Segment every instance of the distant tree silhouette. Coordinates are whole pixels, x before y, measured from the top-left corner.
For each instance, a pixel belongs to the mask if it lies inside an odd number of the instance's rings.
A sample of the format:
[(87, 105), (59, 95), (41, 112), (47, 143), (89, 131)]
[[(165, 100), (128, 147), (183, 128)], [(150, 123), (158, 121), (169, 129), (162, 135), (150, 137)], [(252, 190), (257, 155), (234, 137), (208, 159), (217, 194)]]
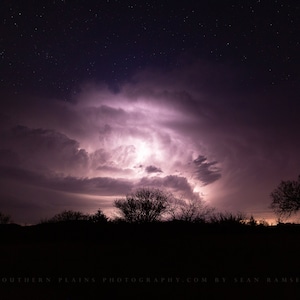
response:
[(99, 209), (98, 209), (96, 213), (91, 215), (90, 215), (88, 219), (93, 223), (106, 223), (108, 220), (107, 216)]
[(53, 223), (71, 221), (89, 220), (89, 215), (83, 213), (79, 211), (67, 210), (65, 210), (53, 216), (52, 218), (42, 221), (42, 223)]
[(254, 220), (256, 219), (252, 216), (254, 215), (251, 215), (249, 221), (248, 220), (247, 225), (253, 226), (257, 226), (258, 224), (257, 220)]
[(263, 220), (259, 220), (258, 222), (258, 226), (262, 226), (266, 227), (270, 226), (268, 222), (267, 221), (262, 219)]
[(282, 181), (276, 189), (270, 195), (272, 199), (271, 207), (275, 213), (280, 219), (284, 217), (289, 217), (293, 214), (298, 212), (300, 208), (300, 176), (298, 176), (298, 181), (292, 180)]
[(173, 220), (177, 220), (189, 222), (206, 222), (208, 218), (213, 212), (215, 209), (205, 204), (205, 202), (200, 199), (193, 199), (189, 198), (188, 200), (177, 200), (175, 206), (172, 211), (172, 218)]
[(7, 224), (11, 222), (11, 218), (10, 216), (5, 214), (1, 212), (0, 213), (0, 224)]
[(114, 205), (120, 211), (121, 217), (126, 221), (132, 223), (139, 223), (152, 222), (160, 220), (166, 214), (170, 212), (173, 195), (170, 193), (165, 192), (159, 189), (151, 188), (140, 188), (129, 194), (127, 194), (125, 199), (119, 199), (115, 200)]
[(246, 220), (247, 220), (246, 214), (245, 214), (241, 212), (236, 213), (226, 212), (223, 212), (219, 213), (213, 214), (210, 220), (211, 223), (223, 225), (231, 225), (246, 224)]

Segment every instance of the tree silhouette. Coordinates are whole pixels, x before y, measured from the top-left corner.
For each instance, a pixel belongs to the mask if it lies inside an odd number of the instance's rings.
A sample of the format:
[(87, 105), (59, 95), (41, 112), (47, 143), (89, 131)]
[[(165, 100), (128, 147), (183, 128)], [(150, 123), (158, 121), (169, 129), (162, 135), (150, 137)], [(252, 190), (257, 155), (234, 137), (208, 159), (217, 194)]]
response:
[(249, 225), (253, 227), (258, 225), (257, 219), (256, 221), (254, 217), (252, 216), (254, 215), (251, 215), (249, 221), (248, 219), (247, 225)]
[(188, 200), (184, 200), (176, 199), (177, 200), (172, 210), (172, 219), (174, 220), (178, 220), (188, 222), (205, 222), (209, 216), (213, 213), (214, 210), (215, 209), (205, 204), (205, 202), (200, 199), (193, 199), (189, 198)]
[(133, 223), (141, 223), (152, 222), (160, 220), (164, 215), (170, 212), (171, 207), (171, 203), (173, 198), (172, 194), (163, 191), (159, 189), (149, 188), (140, 188), (129, 194), (127, 194), (125, 199), (119, 199), (115, 200), (114, 205), (120, 212), (123, 219), (128, 222)]
[(277, 216), (282, 217), (289, 217), (293, 214), (298, 212), (300, 208), (300, 176), (298, 176), (298, 181), (292, 180), (282, 181), (276, 189), (270, 195), (272, 199), (271, 207)]
[(55, 223), (59, 222), (76, 221), (87, 220), (89, 219), (89, 215), (87, 215), (79, 211), (67, 210), (62, 211), (62, 212), (55, 215), (51, 218), (41, 222), (46, 223)]
[(213, 214), (210, 221), (212, 222), (210, 223), (216, 224), (229, 226), (236, 225), (242, 225), (246, 224), (247, 217), (245, 213), (241, 212), (234, 213), (228, 212), (221, 212), (219, 213)]
[(11, 222), (11, 218), (10, 216), (5, 214), (1, 212), (0, 213), (0, 224), (7, 224)]
[(105, 223), (109, 220), (108, 219), (104, 213), (99, 209), (98, 209), (96, 213), (92, 215), (89, 216), (89, 221), (93, 223)]

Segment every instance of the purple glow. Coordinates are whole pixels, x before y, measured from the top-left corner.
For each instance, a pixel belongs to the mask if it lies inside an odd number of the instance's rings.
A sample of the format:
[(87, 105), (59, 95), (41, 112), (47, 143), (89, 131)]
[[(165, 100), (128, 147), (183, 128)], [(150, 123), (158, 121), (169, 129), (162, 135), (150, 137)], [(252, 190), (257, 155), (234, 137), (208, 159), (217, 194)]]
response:
[[(124, 83), (118, 93), (112, 92), (104, 86), (84, 85), (82, 91), (72, 103), (46, 99), (26, 99), (26, 104), (15, 105), (13, 100), (1, 103), (6, 112), (1, 129), (1, 197), (6, 200), (1, 204), (20, 222), (33, 222), (67, 208), (93, 211), (100, 207), (107, 212), (111, 212), (113, 200), (139, 186), (165, 187), (179, 196), (202, 198), (219, 209), (232, 211), (243, 210), (268, 219), (269, 193), (283, 177), (296, 177), (298, 170), (299, 160), (299, 149), (292, 142), (293, 119), (288, 112), (281, 109), (281, 102), (273, 103), (274, 107), (271, 115), (267, 105), (273, 100), (262, 93), (247, 94), (231, 91), (222, 96), (223, 85), (215, 85), (217, 91), (204, 84), (207, 75), (200, 64), (187, 66), (180, 72), (147, 71), (136, 75), (135, 83)], [(197, 69), (199, 73), (197, 83), (193, 79)], [(277, 118), (282, 118), (284, 122), (276, 123)]]

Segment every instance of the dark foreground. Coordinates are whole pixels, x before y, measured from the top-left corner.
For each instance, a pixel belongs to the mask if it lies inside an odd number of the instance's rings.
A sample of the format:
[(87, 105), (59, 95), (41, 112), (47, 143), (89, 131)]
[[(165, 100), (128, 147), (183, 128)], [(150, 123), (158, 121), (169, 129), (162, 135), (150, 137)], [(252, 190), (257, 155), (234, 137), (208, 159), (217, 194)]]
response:
[(218, 226), (195, 224), (177, 224), (171, 223), (142, 225), (114, 224), (110, 223), (98, 225), (86, 223), (72, 223), (61, 224), (46, 224), (28, 227), (13, 225), (0, 225), (0, 299), (121, 299), (129, 296), (134, 299), (227, 299), (230, 295), (231, 299), (263, 299), (273, 296), (284, 299), (300, 297), (300, 226), (261, 227), (241, 226)]

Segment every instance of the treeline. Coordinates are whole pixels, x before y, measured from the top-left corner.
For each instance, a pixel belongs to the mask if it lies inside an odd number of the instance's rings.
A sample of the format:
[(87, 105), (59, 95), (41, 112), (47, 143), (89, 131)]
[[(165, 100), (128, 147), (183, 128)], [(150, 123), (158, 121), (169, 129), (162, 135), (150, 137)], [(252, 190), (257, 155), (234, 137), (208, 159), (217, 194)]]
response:
[(84, 214), (83, 212), (70, 210), (66, 210), (48, 219), (44, 219), (38, 224), (69, 223), (74, 222), (81, 223), (106, 224), (110, 223), (115, 224), (150, 224), (171, 223), (184, 224), (182, 223), (202, 224), (235, 225), (260, 226), (270, 226), (267, 222), (263, 220), (256, 220), (253, 216), (247, 217), (246, 213), (237, 212), (239, 213), (223, 212), (213, 213), (205, 218), (196, 218), (192, 219), (178, 218), (171, 218), (163, 220), (143, 221), (129, 221), (125, 218), (116, 217), (112, 218), (107, 217), (99, 208), (95, 214)]
[[(116, 209), (116, 217), (112, 219), (108, 218), (100, 209), (94, 214), (85, 214), (79, 211), (66, 210), (48, 219), (44, 219), (39, 223), (54, 223), (74, 221), (87, 221), (91, 223), (121, 222), (132, 223), (147, 223), (173, 221), (179, 221), (193, 223), (233, 224), (257, 226), (268, 226), (269, 224), (263, 220), (255, 220), (253, 216), (247, 217), (245, 213), (238, 213), (222, 212), (216, 213), (214, 208), (208, 206), (199, 198), (190, 199), (176, 198), (172, 193), (154, 188), (139, 188), (131, 193), (127, 194), (125, 198), (118, 199), (113, 202)], [(281, 182), (275, 190), (270, 194), (272, 201), (270, 207), (274, 211), (278, 218), (278, 224), (283, 224), (282, 220), (289, 217), (293, 214), (296, 214), (300, 209), (300, 174), (298, 180), (294, 181), (289, 180)], [(10, 216), (0, 212), (0, 224), (8, 224), (13, 222)]]
[[(65, 210), (57, 214), (50, 218), (42, 219), (39, 224), (67, 223), (74, 222), (100, 224), (109, 223), (122, 224), (127, 223), (131, 224), (170, 223), (182, 223), (207, 224), (230, 225), (264, 226), (268, 226), (267, 222), (263, 220), (255, 220), (253, 216), (248, 217), (245, 213), (218, 212), (213, 208), (207, 205), (201, 199), (177, 199), (172, 193), (166, 192), (160, 189), (148, 188), (140, 188), (120, 199), (115, 200), (114, 205), (116, 214), (114, 218), (110, 218), (104, 214), (102, 210), (98, 209), (94, 214), (87, 214), (80, 211), (69, 210)], [(0, 212), (0, 224), (7, 224), (11, 223), (11, 217)]]
[[(183, 223), (206, 224), (217, 224), (221, 225), (224, 224), (256, 226), (270, 226), (265, 220), (257, 220), (252, 216), (248, 217), (245, 213), (240, 212), (236, 213), (226, 212), (213, 213), (205, 218), (195, 218), (191, 219), (181, 218), (172, 218), (164, 220), (158, 220), (146, 222), (130, 222), (124, 218), (117, 217), (113, 218), (110, 218), (103, 213), (99, 208), (95, 214), (86, 214), (80, 211), (70, 210), (65, 210), (57, 214), (50, 218), (46, 219), (42, 219), (38, 224), (48, 224), (72, 222), (85, 223), (101, 224), (108, 223), (120, 224), (129, 223), (139, 224), (154, 223)], [(5, 214), (0, 212), (0, 224), (12, 224), (13, 222), (11, 216)]]

